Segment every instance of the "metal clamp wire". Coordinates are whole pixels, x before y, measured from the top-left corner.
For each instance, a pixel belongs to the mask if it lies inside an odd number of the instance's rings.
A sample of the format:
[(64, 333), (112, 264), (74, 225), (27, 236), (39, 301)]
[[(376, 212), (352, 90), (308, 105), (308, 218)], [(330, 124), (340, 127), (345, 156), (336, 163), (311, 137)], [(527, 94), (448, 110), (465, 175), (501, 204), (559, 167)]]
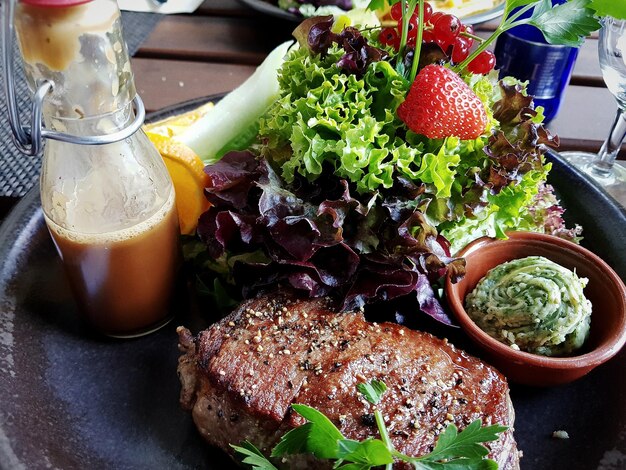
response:
[(19, 114), (16, 101), (14, 81), (13, 58), (13, 49), (12, 42), (13, 34), (14, 0), (2, 1), (2, 45), (4, 81), (4, 92), (6, 99), (9, 122), (11, 127), (13, 139), (20, 152), (32, 155), (29, 149), (31, 142), (29, 133), (19, 124)]
[[(135, 117), (132, 122), (122, 129), (114, 133), (102, 135), (80, 136), (58, 132), (53, 130), (41, 128), (41, 136), (46, 139), (81, 145), (104, 145), (124, 140), (132, 135), (140, 129), (145, 119), (145, 107), (139, 95), (135, 95), (133, 102), (135, 106)], [(38, 103), (34, 101), (34, 109), (38, 107)], [(35, 97), (39, 96), (36, 93)]]

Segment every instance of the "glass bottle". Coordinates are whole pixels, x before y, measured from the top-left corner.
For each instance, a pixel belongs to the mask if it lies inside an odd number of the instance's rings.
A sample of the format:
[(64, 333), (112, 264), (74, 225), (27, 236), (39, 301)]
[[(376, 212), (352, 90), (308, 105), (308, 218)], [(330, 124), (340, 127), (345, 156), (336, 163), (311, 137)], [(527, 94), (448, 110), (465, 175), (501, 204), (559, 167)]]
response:
[[(496, 41), (495, 50), (496, 62), (500, 72), (500, 77), (511, 76), (523, 81), (529, 81), (527, 90), (529, 95), (533, 95), (535, 105), (544, 107), (545, 123), (549, 122), (557, 115), (563, 98), (564, 92), (570, 80), (578, 53), (579, 48), (548, 44), (540, 31), (532, 25), (520, 25), (505, 32)], [(552, 5), (563, 4), (566, 0), (552, 0)], [(522, 17), (530, 16), (530, 12), (526, 12)]]
[[(175, 280), (179, 266), (178, 225), (173, 184), (159, 154), (141, 129), (125, 139), (105, 145), (80, 145), (52, 140), (45, 143), (40, 181), (41, 203), (46, 223), (62, 260), (80, 311), (98, 331), (113, 337), (133, 337), (153, 331), (169, 321)], [(43, 101), (43, 118), (47, 128), (77, 136), (101, 136), (124, 130), (135, 118), (132, 102), (136, 94), (128, 53), (122, 34), (120, 13), (115, 0), (19, 0), (15, 11), (14, 24), (29, 86), (34, 92), (42, 80), (52, 81), (53, 87)]]

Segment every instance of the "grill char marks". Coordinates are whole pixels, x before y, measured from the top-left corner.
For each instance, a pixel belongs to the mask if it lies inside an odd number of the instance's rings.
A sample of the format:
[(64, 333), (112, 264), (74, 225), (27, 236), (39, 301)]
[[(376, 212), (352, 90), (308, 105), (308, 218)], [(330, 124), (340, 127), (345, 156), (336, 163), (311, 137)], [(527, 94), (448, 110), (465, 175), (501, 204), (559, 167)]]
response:
[[(426, 333), (412, 331), (395, 324), (366, 322), (361, 313), (333, 313), (326, 299), (298, 300), (284, 293), (248, 300), (236, 311), (194, 338), (188, 330), (179, 327), (179, 345), (184, 353), (179, 360), (179, 376), (182, 382), (181, 405), (191, 411), (198, 429), (208, 442), (231, 453), (229, 444), (249, 440), (266, 452), (273, 447), (283, 433), (305, 421), (290, 409), (291, 403), (302, 403), (316, 408), (329, 417), (347, 438), (358, 439), (379, 435), (371, 419), (374, 408), (357, 393), (356, 384), (374, 379), (384, 380), (389, 389), (379, 405), (395, 447), (405, 454), (420, 455), (431, 450), (439, 434), (452, 422), (461, 429), (480, 417), (484, 424), (501, 424), (512, 427), (514, 416), (506, 382), (497, 371), (446, 342)], [(490, 447), (490, 455), (505, 469), (518, 469), (518, 454), (511, 429)], [(298, 456), (288, 461), (288, 468), (305, 468), (312, 463), (310, 457)]]

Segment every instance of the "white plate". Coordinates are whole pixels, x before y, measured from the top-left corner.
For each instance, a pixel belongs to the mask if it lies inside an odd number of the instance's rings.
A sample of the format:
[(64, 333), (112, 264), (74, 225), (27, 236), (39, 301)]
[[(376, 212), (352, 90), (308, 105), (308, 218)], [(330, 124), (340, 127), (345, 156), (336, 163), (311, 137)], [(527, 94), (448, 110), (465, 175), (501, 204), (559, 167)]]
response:
[[(292, 13), (288, 12), (269, 2), (264, 0), (239, 0), (244, 4), (257, 11), (270, 15), (297, 22), (301, 21), (302, 17)], [(499, 5), (491, 9), (463, 18), (463, 23), (473, 25), (489, 21), (502, 15), (505, 7), (505, 1)]]

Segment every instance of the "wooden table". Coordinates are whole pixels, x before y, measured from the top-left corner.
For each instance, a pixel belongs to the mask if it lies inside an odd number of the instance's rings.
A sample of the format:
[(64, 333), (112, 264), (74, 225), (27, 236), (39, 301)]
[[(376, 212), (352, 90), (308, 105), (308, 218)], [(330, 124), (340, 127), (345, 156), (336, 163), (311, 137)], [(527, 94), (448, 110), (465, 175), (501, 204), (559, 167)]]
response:
[[(206, 0), (193, 15), (165, 16), (140, 48), (132, 61), (138, 89), (150, 111), (193, 98), (229, 91), (244, 81), (273, 47), (290, 38), (295, 24), (258, 13), (235, 0)], [(591, 37), (581, 48), (570, 85), (567, 89), (561, 111), (548, 127), (561, 138), (561, 150), (583, 150), (597, 152), (606, 137), (617, 108), (614, 98), (607, 90), (602, 79), (598, 61), (596, 37)], [(477, 26), (477, 31), (484, 36), (496, 28), (497, 20)], [(622, 151), (619, 158), (626, 158), (626, 151)]]

